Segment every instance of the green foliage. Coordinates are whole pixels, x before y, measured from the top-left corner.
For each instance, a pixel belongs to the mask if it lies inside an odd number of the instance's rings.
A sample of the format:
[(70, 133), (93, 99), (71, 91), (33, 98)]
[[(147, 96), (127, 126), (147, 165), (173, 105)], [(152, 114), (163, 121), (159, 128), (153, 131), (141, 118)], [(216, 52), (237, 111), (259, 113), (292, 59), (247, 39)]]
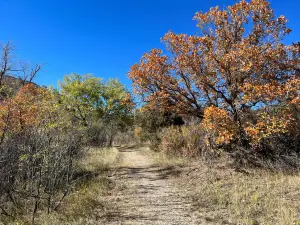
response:
[(121, 125), (124, 125), (121, 123), (129, 123), (131, 118), (133, 106), (131, 103), (130, 95), (124, 86), (116, 79), (111, 79), (105, 84), (102, 79), (95, 77), (89, 74), (85, 75), (71, 74), (64, 77), (64, 80), (59, 84), (61, 91), (61, 102), (72, 115), (86, 126), (90, 125), (95, 120), (100, 119), (107, 122), (116, 121)]
[(103, 106), (102, 98), (99, 98), (103, 95), (104, 89), (104, 85), (101, 79), (94, 77), (91, 75), (83, 75), (83, 76), (76, 74), (71, 74), (64, 77), (63, 81), (59, 84), (61, 91), (61, 102), (72, 115), (76, 119), (85, 126), (91, 125), (92, 119), (95, 115), (95, 111)]
[(131, 96), (124, 86), (118, 79), (111, 79), (104, 85), (104, 92), (102, 97), (103, 99), (103, 107), (98, 109), (98, 117), (106, 122), (115, 124), (119, 129), (125, 129), (129, 125), (133, 125), (133, 110), (134, 106), (132, 102)]
[(89, 74), (85, 75), (71, 74), (64, 77), (64, 79), (60, 84), (60, 102), (73, 117), (74, 121), (90, 129), (89, 135), (89, 139), (93, 144), (104, 145), (108, 142), (108, 145), (111, 145), (114, 137), (119, 131), (124, 131), (133, 124), (133, 104), (129, 93), (119, 80), (115, 79), (111, 79), (105, 83), (102, 79), (95, 77)]

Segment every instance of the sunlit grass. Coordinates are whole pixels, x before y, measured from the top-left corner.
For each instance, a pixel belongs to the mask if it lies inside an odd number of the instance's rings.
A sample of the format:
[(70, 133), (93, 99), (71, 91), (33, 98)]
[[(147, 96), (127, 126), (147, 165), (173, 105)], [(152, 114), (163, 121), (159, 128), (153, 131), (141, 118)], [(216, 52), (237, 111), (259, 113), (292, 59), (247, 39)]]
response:
[(232, 171), (228, 168), (218, 169), (211, 168), (199, 178), (202, 184), (197, 186), (195, 195), (197, 200), (197, 207), (201, 217), (205, 217), (208, 221), (212, 221), (217, 224), (223, 223), (236, 224), (276, 224), (285, 225), (300, 224), (299, 204), (300, 194), (300, 178), (299, 174), (295, 175), (289, 175), (281, 173), (274, 173), (267, 171), (260, 171), (256, 170), (252, 171), (248, 174), (240, 173)]
[(156, 152), (152, 151), (147, 148), (145, 148), (144, 152), (149, 155), (149, 157), (153, 160), (154, 164), (158, 165), (159, 166), (169, 167), (174, 166), (174, 167), (177, 166), (179, 167), (184, 166), (189, 164), (188, 159), (182, 157), (172, 156), (167, 155), (161, 152)]
[(79, 164), (79, 168), (82, 170), (92, 172), (100, 171), (104, 171), (113, 168), (115, 165), (116, 167), (118, 150), (115, 148), (102, 148), (104, 149), (96, 148), (93, 148), (89, 149), (84, 158)]

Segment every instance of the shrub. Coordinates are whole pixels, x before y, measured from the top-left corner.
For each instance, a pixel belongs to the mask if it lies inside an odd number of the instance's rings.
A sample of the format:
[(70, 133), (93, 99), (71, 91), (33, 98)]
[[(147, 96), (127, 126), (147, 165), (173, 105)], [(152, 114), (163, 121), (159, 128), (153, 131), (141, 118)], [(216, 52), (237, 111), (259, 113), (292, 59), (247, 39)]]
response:
[[(31, 212), (34, 218), (37, 211), (43, 204), (49, 211), (56, 208), (60, 198), (65, 197), (71, 187), (72, 179), (77, 159), (81, 152), (81, 136), (77, 131), (65, 130), (61, 131), (56, 129), (45, 129), (42, 127), (36, 127), (20, 134), (15, 134), (6, 139), (0, 147), (0, 170), (1, 176), (0, 178), (1, 202), (0, 202), (2, 210), (6, 214), (14, 217), (25, 211)], [(61, 196), (56, 194), (62, 192)]]
[(138, 139), (135, 135), (135, 132), (132, 130), (127, 130), (129, 131), (122, 132), (118, 132), (114, 139), (113, 144), (116, 145), (138, 145), (140, 144), (139, 137)]
[(205, 131), (207, 135), (206, 136), (207, 140), (210, 143), (211, 147), (220, 144), (227, 144), (231, 142), (236, 134), (237, 134), (237, 128), (228, 114), (225, 110), (212, 106), (207, 108), (206, 108), (204, 112), (204, 117), (202, 121), (202, 126)]
[(173, 127), (165, 128), (163, 131), (162, 135), (161, 150), (165, 153), (171, 155), (183, 155), (183, 149), (185, 145), (185, 141), (182, 133), (179, 127), (175, 127), (171, 126)]
[(153, 150), (158, 150), (159, 146), (161, 142), (161, 133), (163, 129), (163, 128), (168, 127), (174, 125), (179, 126), (184, 124), (182, 117), (178, 115), (173, 113), (163, 112), (155, 110), (144, 110), (144, 108), (148, 108), (145, 106), (142, 110), (138, 111), (136, 115), (136, 123), (135, 136), (140, 139), (141, 142), (149, 141), (150, 143), (150, 148)]
[[(278, 118), (275, 122), (269, 123), (269, 127), (261, 127), (260, 131), (255, 137), (259, 138), (258, 142), (257, 139), (251, 140), (251, 151), (247, 154), (255, 157), (255, 159), (249, 162), (256, 164), (266, 167), (267, 166), (276, 167), (281, 169), (300, 168), (299, 155), (300, 157), (300, 108), (295, 105), (285, 106), (278, 108), (273, 107), (270, 113), (273, 118)], [(281, 125), (284, 129), (277, 128), (278, 125)], [(269, 121), (265, 120), (265, 124)]]
[(188, 157), (197, 157), (202, 155), (208, 152), (207, 150), (209, 149), (207, 144), (205, 141), (205, 134), (203, 128), (199, 125), (192, 125), (190, 126), (182, 126), (180, 127), (172, 126), (163, 130), (162, 135), (161, 150), (165, 153), (171, 155), (181, 156)]
[(88, 135), (88, 139), (87, 141), (89, 145), (103, 147), (107, 145), (108, 139), (107, 134), (107, 130), (103, 123), (99, 122), (94, 124), (89, 128)]
[(15, 96), (3, 102), (0, 120), (1, 137), (0, 150), (0, 208), (3, 214), (10, 217), (16, 217), (23, 213), (32, 213), (32, 224), (39, 209), (46, 208), (48, 212), (56, 209), (60, 202), (60, 199), (66, 196), (72, 185), (73, 174), (77, 160), (82, 150), (81, 146), (83, 134), (85, 130), (78, 127), (73, 123), (68, 115), (57, 103), (55, 96), (48, 90), (29, 84), (20, 89)]

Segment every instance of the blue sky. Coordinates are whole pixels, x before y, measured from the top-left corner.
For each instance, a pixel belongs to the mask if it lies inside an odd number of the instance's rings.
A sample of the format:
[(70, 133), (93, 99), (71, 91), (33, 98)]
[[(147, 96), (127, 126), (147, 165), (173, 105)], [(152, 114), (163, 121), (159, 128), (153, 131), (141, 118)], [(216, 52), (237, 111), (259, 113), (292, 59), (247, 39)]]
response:
[[(138, 62), (143, 53), (155, 47), (161, 48), (160, 38), (168, 31), (172, 30), (177, 33), (184, 33), (193, 34), (197, 33), (196, 22), (191, 19), (197, 11), (207, 11), (210, 7), (218, 5), (222, 7), (232, 4), (237, 1), (230, 0), (120, 0), (29, 0), (0, 0), (1, 17), (0, 43), (10, 40), (17, 48), (16, 56), (30, 63), (45, 63), (43, 70), (35, 80), (40, 84), (56, 86), (58, 80), (61, 80), (64, 75), (74, 72), (81, 74), (90, 73), (103, 78), (116, 77), (129, 87), (130, 83), (126, 75), (132, 64)], [(285, 15), (289, 21), (289, 26), (293, 31), (287, 40), (288, 43), (300, 40), (300, 0), (270, 0), (271, 4), (275, 11), (276, 15)]]

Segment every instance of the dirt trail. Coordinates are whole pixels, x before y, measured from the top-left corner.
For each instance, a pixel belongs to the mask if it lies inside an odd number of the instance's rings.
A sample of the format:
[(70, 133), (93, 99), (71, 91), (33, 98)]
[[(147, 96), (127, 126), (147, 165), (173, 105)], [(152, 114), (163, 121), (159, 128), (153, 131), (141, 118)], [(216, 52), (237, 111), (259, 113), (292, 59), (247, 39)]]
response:
[(202, 224), (197, 220), (197, 216), (193, 213), (192, 206), (192, 200), (187, 196), (187, 191), (179, 187), (174, 180), (176, 173), (173, 168), (164, 168), (155, 166), (150, 157), (142, 149), (132, 148), (119, 149), (119, 159), (122, 167), (114, 173), (111, 178), (117, 186), (117, 191), (113, 192), (108, 201), (112, 207), (102, 216), (100, 224), (153, 224), (157, 225), (166, 224)]

